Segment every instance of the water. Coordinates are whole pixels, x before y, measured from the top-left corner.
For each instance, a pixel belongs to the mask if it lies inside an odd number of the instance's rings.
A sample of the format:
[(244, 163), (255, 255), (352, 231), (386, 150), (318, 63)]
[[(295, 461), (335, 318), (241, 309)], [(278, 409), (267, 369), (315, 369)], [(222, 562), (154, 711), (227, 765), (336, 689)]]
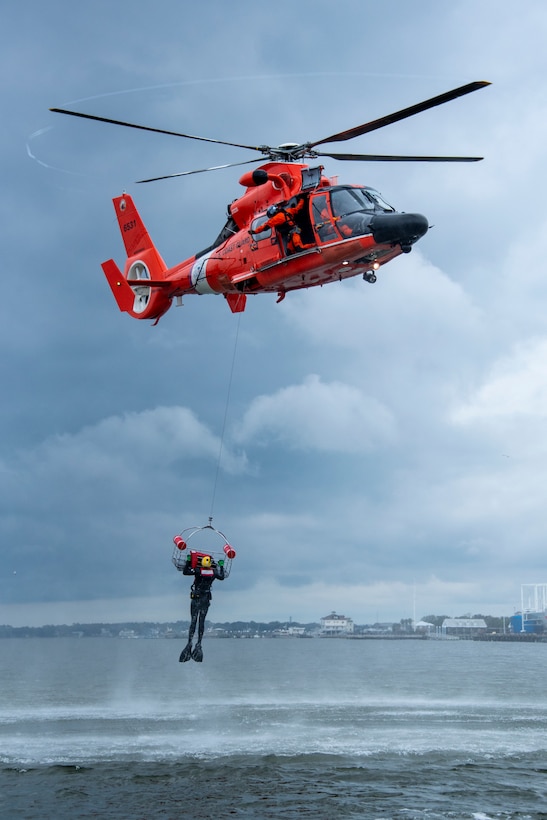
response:
[(5, 818), (238, 818), (312, 818), (316, 820), (395, 818), (473, 818), (547, 818), (547, 644), (517, 645), (460, 641), (359, 641), (318, 639), (204, 640), (204, 663), (177, 663), (183, 640), (67, 639), (8, 639), (0, 641), (0, 817)]

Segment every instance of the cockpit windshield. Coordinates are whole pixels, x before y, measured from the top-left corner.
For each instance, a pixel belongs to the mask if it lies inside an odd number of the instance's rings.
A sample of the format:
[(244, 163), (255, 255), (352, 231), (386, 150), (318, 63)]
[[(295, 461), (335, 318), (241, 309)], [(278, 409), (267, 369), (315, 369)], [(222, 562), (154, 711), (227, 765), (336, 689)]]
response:
[(312, 215), (314, 222), (314, 228), (321, 243), (365, 235), (372, 232), (371, 226), (376, 215), (395, 212), (394, 208), (386, 203), (379, 193), (373, 189), (362, 187), (336, 186), (326, 193), (322, 192), (315, 195), (312, 199)]
[(378, 207), (380, 209), (386, 212), (395, 212), (395, 208), (388, 204), (378, 192), (371, 188), (367, 188), (366, 191), (367, 196), (373, 200)]
[(368, 188), (340, 188), (332, 190), (331, 199), (333, 214), (338, 217), (346, 216), (353, 213), (366, 211), (371, 212), (379, 211), (386, 212), (393, 212), (394, 208), (389, 205), (384, 201), (379, 193), (372, 189)]

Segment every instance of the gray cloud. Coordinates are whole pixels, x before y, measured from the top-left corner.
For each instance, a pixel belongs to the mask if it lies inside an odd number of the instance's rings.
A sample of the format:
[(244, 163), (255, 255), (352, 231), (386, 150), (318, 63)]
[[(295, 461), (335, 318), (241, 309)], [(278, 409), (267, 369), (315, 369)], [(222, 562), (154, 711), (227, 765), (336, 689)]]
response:
[(377, 439), (382, 442), (393, 440), (395, 436), (395, 425), (391, 414), (375, 399), (367, 396), (355, 387), (337, 382), (325, 384), (315, 375), (309, 375), (301, 385), (285, 387), (272, 396), (260, 396), (253, 400), (243, 419), (237, 439), (244, 442), (255, 439), (274, 438), (292, 449), (312, 449), (322, 452), (352, 453), (367, 452), (374, 448)]
[[(247, 0), (234, 9), (219, 2), (189, 10), (170, 2), (155, 16), (138, 0), (131, 15), (102, 1), (67, 15), (63, 2), (9, 8), (5, 15), (2, 100), (7, 122), (0, 136), (4, 174), (0, 205), (4, 239), (0, 375), (2, 386), (0, 621), (17, 623), (128, 617), (180, 617), (182, 580), (170, 565), (171, 537), (186, 526), (206, 523), (210, 514), (239, 550), (232, 576), (215, 598), (215, 619), (315, 619), (335, 608), (360, 621), (409, 617), (416, 597), (419, 617), (427, 612), (509, 611), (520, 602), (520, 583), (543, 582), (544, 508), (545, 322), (547, 233), (543, 197), (547, 10), (541, 0), (531, 0), (521, 16), (498, 0), (449, 6), (428, 0), (417, 7), (398, 0), (389, 16), (389, 35), (368, 48), (368, 33), (386, 31), (386, 9), (367, 0), (300, 4), (300, 25), (286, 26), (287, 1), (265, 26)], [(125, 189), (132, 193), (165, 260), (171, 265), (210, 243), (224, 222), (226, 205), (241, 193), (236, 169), (148, 186), (134, 186), (135, 178), (245, 159), (241, 151), (60, 118), (46, 109), (72, 101), (80, 110), (218, 138), (259, 144), (311, 139), (372, 119), (474, 79), (493, 80), (493, 87), (355, 141), (355, 151), (485, 154), (485, 162), (463, 167), (325, 162), (327, 174), (376, 187), (401, 210), (423, 212), (434, 226), (413, 253), (385, 266), (373, 288), (358, 279), (287, 297), (279, 306), (272, 297), (252, 298), (243, 317), (234, 317), (221, 298), (189, 298), (153, 329), (118, 314), (99, 267), (104, 258), (124, 258), (110, 199)], [(235, 350), (230, 402), (227, 394)]]

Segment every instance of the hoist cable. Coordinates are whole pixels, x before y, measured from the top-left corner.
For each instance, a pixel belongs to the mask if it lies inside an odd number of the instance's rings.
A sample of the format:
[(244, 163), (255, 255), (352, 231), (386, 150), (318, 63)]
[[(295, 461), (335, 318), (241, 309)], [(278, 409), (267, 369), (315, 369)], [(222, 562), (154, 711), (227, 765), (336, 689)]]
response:
[(238, 341), (241, 318), (241, 313), (239, 313), (237, 322), (234, 346), (231, 365), (223, 420), (220, 439), (219, 450), (213, 486), (209, 522), (211, 524), (213, 518), (213, 514), (217, 487), (223, 447), (227, 418), (231, 394), (232, 383), (233, 379)]

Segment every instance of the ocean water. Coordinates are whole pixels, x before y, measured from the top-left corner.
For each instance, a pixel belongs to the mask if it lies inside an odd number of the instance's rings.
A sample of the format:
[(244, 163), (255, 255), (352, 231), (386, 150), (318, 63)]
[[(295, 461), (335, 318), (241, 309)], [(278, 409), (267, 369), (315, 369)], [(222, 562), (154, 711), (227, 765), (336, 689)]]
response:
[(473, 818), (547, 818), (547, 644), (512, 644), (459, 641), (415, 641), (300, 639), (204, 639), (204, 663), (177, 663), (183, 640), (67, 639), (3, 639), (0, 643), (0, 818), (16, 818), (216, 818), (337, 820), (341, 818)]

